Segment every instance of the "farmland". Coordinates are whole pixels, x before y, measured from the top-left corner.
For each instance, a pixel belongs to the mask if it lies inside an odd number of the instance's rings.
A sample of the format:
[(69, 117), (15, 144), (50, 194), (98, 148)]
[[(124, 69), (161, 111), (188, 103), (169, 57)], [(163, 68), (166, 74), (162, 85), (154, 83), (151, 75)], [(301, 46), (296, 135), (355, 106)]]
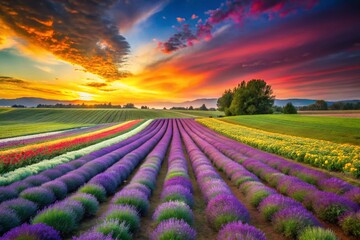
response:
[(317, 116), (287, 115), (280, 115), (275, 114), (271, 115), (263, 115), (241, 116), (221, 118), (223, 121), (265, 131), (301, 137), (319, 139), (339, 143), (347, 143), (356, 145), (360, 145), (360, 119), (356, 118), (321, 117)]
[[(237, 125), (210, 118), (196, 120), (190, 119), (164, 119), (140, 121), (136, 120), (31, 137), (9, 141), (4, 151), (13, 151), (41, 146), (51, 146), (59, 142), (71, 142), (74, 138), (87, 139), (91, 136), (104, 136), (105, 138), (66, 153), (60, 152), (57, 156), (24, 165), (15, 165), (11, 171), (0, 176), (0, 233), (6, 239), (16, 239), (31, 233), (39, 239), (43, 236), (53, 239), (148, 239), (227, 239), (233, 236), (246, 236), (252, 239), (326, 239), (319, 236), (325, 236), (329, 239), (356, 239), (359, 235), (357, 224), (358, 219), (360, 188), (335, 176), (330, 172), (320, 171), (281, 157), (264, 152), (224, 136), (241, 135)], [(223, 126), (229, 132), (221, 132)], [(216, 133), (212, 128), (223, 134)]]
[(0, 138), (4, 138), (30, 134), (61, 130), (94, 125), (95, 124), (99, 124), (126, 121), (138, 119), (171, 118), (207, 117), (211, 116), (214, 117), (224, 114), (222, 112), (214, 111), (187, 111), (167, 110), (137, 109), (18, 109), (0, 108)]

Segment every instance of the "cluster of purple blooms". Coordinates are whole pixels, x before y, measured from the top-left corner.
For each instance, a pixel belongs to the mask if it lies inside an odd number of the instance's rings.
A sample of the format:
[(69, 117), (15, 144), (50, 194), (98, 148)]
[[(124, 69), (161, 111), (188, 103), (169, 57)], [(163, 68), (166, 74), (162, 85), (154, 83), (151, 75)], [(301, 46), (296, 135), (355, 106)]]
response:
[[(238, 238), (228, 238), (231, 239), (244, 239), (240, 237), (241, 235), (251, 236), (255, 239), (258, 235), (262, 237), (258, 239), (265, 239), (264, 234), (259, 230), (246, 224), (249, 222), (249, 213), (246, 209), (233, 194), (232, 192), (212, 165), (210, 161), (202, 151), (198, 147), (196, 143), (200, 144), (195, 139), (199, 139), (193, 134), (193, 130), (188, 127), (188, 120), (183, 120), (180, 130), (183, 139), (198, 183), (207, 205), (206, 210), (206, 215), (210, 224), (216, 231), (220, 231), (219, 239), (223, 236), (239, 236)], [(232, 168), (220, 163), (219, 168), (223, 170), (226, 168), (231, 172)], [(215, 149), (208, 149), (203, 151), (208, 155)], [(238, 168), (234, 172), (242, 169)], [(231, 227), (227, 226), (232, 223)]]
[[(149, 199), (153, 190), (154, 190), (158, 174), (165, 156), (172, 134), (172, 121), (161, 120), (161, 129), (154, 137), (150, 139), (143, 145), (132, 153), (127, 156), (129, 165), (133, 164), (131, 171), (117, 170), (118, 173), (125, 172), (131, 172), (145, 157), (145, 160), (128, 185), (127, 185), (120, 191), (114, 195), (110, 209), (104, 214), (104, 220), (88, 232), (83, 234), (75, 239), (86, 240), (88, 235), (101, 233), (105, 236), (109, 235), (114, 239), (132, 239), (132, 235), (140, 227), (140, 216), (146, 213), (149, 206)], [(116, 192), (111, 189), (111, 193)]]
[[(304, 208), (301, 204), (292, 199), (276, 193), (274, 189), (263, 184), (253, 173), (262, 179), (267, 179), (263, 176), (268, 172), (272, 174), (278, 174), (278, 171), (255, 159), (245, 158), (247, 160), (242, 160), (242, 165), (234, 161), (230, 158), (237, 154), (227, 145), (220, 143), (216, 144), (216, 148), (213, 147), (215, 140), (210, 134), (204, 134), (205, 131), (195, 125), (190, 124), (192, 131), (191, 135), (192, 139), (196, 142), (203, 152), (207, 153), (209, 157), (218, 168), (224, 171), (228, 178), (233, 180), (234, 183), (238, 185), (248, 201), (255, 207), (259, 207), (260, 212), (264, 215), (264, 217), (273, 223), (274, 227), (288, 237), (296, 238), (305, 228), (319, 226), (318, 222), (311, 213)], [(295, 210), (292, 217), (290, 213), (289, 209)], [(239, 184), (238, 178), (243, 179), (246, 178)], [(295, 227), (289, 227), (296, 221)], [(315, 191), (317, 189), (308, 183)], [(228, 151), (229, 155), (222, 154)], [(252, 174), (248, 170), (253, 172)]]
[(193, 214), (191, 208), (194, 202), (193, 197), (193, 189), (188, 172), (187, 161), (183, 152), (179, 130), (176, 122), (174, 122), (173, 132), (173, 136), (168, 157), (168, 169), (161, 195), (161, 199), (162, 203), (158, 206), (153, 215), (153, 218), (157, 225), (150, 238), (154, 240), (164, 239), (195, 240), (196, 232), (192, 227), (194, 219), (193, 218)]
[[(337, 178), (330, 178), (327, 174), (301, 166), (297, 164), (289, 162), (279, 157), (265, 153), (229, 139), (220, 136), (222, 141), (219, 141), (218, 135), (197, 124), (192, 121), (191, 128), (198, 136), (194, 136), (202, 150), (208, 154), (212, 155), (212, 159), (217, 166), (224, 170), (223, 166), (225, 161), (229, 164), (232, 159), (240, 163), (247, 169), (276, 189), (281, 193), (285, 194), (298, 201), (303, 202), (306, 207), (314, 212), (320, 218), (329, 222), (336, 223), (343, 214), (357, 211), (359, 207), (358, 203), (360, 190), (352, 185)], [(256, 184), (255, 190), (245, 193), (249, 199), (255, 206), (261, 202), (261, 197), (265, 197), (274, 193), (270, 188)], [(249, 178), (246, 173), (246, 177), (247, 181), (257, 181), (257, 180)], [(264, 160), (265, 156), (275, 161)], [(211, 146), (215, 147), (219, 151), (211, 150)], [(231, 178), (231, 170), (227, 175)], [(219, 152), (223, 153), (226, 156), (220, 155)], [(236, 171), (238, 176), (240, 171)], [(308, 172), (308, 178), (305, 178)], [(299, 175), (304, 174), (304, 176)]]
[[(30, 183), (39, 187), (31, 187), (21, 192), (19, 198), (5, 201), (0, 205), (0, 209), (6, 212), (11, 221), (0, 221), (1, 234), (19, 225), (35, 215), (37, 210), (44, 208), (57, 200), (62, 200), (44, 209), (35, 216), (33, 223), (41, 222), (58, 229), (60, 233), (65, 234), (75, 229), (78, 223), (84, 216), (94, 214), (97, 209), (98, 202), (103, 201), (106, 196), (114, 193), (116, 189), (131, 173), (140, 162), (153, 147), (165, 131), (159, 123), (153, 128), (147, 128), (152, 131), (145, 131), (133, 138), (130, 142), (126, 140), (118, 144), (118, 150), (111, 147), (97, 151), (78, 159), (59, 166), (54, 169), (45, 171), (40, 174), (26, 178), (22, 182)], [(90, 182), (83, 186), (75, 196), (70, 198), (64, 199), (70, 192), (75, 190), (88, 181)], [(61, 222), (65, 220), (71, 223), (68, 228), (63, 228)], [(87, 158), (94, 159), (84, 164), (80, 164)], [(74, 201), (80, 202), (81, 207), (73, 205)], [(55, 174), (52, 176), (53, 180), (49, 179), (50, 171)], [(9, 189), (18, 182), (6, 187)], [(15, 207), (19, 210), (10, 209)], [(162, 131), (158, 132), (161, 127)], [(56, 175), (59, 170), (60, 173)]]

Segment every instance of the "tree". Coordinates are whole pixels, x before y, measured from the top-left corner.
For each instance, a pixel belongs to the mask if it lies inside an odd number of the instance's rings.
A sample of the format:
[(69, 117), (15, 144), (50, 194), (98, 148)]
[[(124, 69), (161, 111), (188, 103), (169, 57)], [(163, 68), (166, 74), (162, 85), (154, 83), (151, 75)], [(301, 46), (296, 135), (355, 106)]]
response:
[(328, 110), (328, 108), (327, 103), (323, 100), (317, 100), (314, 104), (316, 109), (314, 110)]
[(222, 96), (217, 101), (217, 106), (219, 111), (226, 111), (230, 106), (233, 99), (233, 93), (229, 88), (227, 91), (226, 89)]
[(135, 108), (135, 105), (132, 103), (128, 103), (124, 105), (123, 108)]
[(297, 114), (297, 110), (294, 105), (290, 102), (288, 103), (287, 103), (283, 110), (283, 113), (286, 114)]
[(205, 104), (201, 104), (203, 105), (198, 109), (200, 110), (207, 111), (208, 110)]
[(225, 108), (225, 115), (238, 115), (265, 114), (272, 113), (272, 108), (274, 101), (275, 97), (271, 88), (264, 80), (254, 79), (247, 82), (243, 81), (234, 89), (233, 94), (233, 98), (228, 112)]
[(194, 110), (193, 106), (191, 106), (187, 109), (190, 110)]

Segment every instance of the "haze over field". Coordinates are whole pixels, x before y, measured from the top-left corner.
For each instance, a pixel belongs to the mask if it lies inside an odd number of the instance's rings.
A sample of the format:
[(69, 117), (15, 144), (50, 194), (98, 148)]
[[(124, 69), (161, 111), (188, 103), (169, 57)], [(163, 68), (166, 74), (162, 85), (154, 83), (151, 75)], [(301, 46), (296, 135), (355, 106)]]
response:
[(157, 0), (151, 1), (139, 0), (65, 1), (46, 0), (40, 1), (13, 1), (0, 1), (0, 98), (33, 97), (64, 100), (88, 100), (118, 104), (129, 102), (136, 103), (181, 102), (204, 98), (218, 98), (225, 89), (235, 87), (241, 80), (264, 79), (272, 86), (277, 99), (297, 98), (335, 100), (359, 99), (360, 79), (360, 2), (356, 0), (343, 1), (339, 0), (278, 0), (274, 1), (256, 0)]

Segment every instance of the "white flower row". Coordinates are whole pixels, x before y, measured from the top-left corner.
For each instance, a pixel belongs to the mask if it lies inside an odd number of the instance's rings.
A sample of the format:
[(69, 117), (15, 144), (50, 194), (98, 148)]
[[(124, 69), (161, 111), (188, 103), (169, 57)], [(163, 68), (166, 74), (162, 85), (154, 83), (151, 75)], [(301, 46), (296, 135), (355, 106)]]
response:
[(40, 137), (49, 136), (61, 133), (66, 133), (64, 132), (72, 131), (76, 129), (80, 129), (89, 128), (87, 127), (81, 127), (79, 128), (74, 128), (66, 130), (59, 131), (47, 132), (38, 134), (34, 134), (21, 136), (8, 138), (0, 139), (0, 143), (2, 143), (12, 141), (24, 140), (34, 138)]
[(110, 146), (126, 139), (140, 132), (148, 126), (153, 120), (148, 120), (136, 128), (128, 132), (121, 135), (101, 142), (84, 148), (79, 150), (68, 152), (48, 160), (44, 160), (38, 163), (26, 166), (4, 174), (0, 176), (0, 186), (4, 186), (23, 179), (29, 176), (34, 175), (40, 172), (54, 167), (63, 163), (69, 162), (73, 160), (103, 148)]

